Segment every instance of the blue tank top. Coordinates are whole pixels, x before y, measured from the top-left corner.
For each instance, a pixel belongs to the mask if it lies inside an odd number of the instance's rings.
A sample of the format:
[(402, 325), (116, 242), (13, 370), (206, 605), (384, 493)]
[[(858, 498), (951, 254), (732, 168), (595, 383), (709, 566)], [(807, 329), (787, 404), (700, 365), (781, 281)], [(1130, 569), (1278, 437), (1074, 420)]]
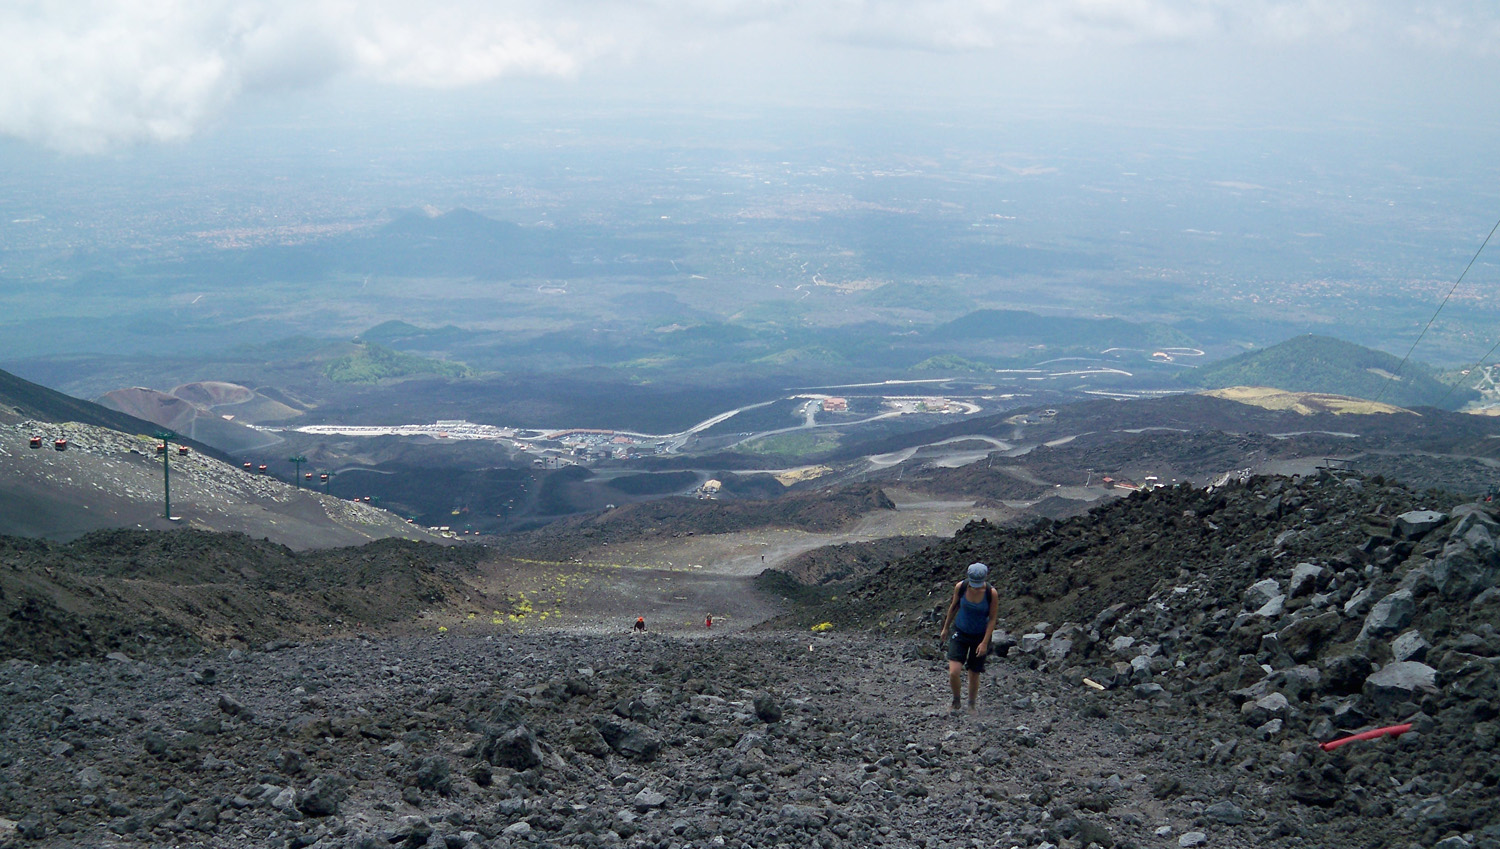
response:
[(979, 602), (972, 602), (966, 596), (966, 591), (960, 591), (960, 604), (955, 623), (955, 629), (961, 633), (982, 636), (988, 628), (990, 605), (990, 594), (989, 587), (985, 587), (983, 601)]

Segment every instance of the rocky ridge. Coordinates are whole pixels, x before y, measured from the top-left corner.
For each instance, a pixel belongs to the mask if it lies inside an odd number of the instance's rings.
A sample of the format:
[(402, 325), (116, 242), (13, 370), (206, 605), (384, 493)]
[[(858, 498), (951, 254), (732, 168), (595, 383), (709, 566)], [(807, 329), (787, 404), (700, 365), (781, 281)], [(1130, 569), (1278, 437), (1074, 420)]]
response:
[(0, 657), (40, 662), (98, 659), (113, 651), (128, 651), (137, 656), (200, 652), (214, 646), (247, 648), (270, 640), (348, 635), (375, 628), (390, 632), (413, 626), (429, 611), (488, 613), (492, 605), (476, 585), (477, 566), (486, 553), (480, 548), (388, 539), (358, 547), (295, 552), (281, 545), (238, 535), (181, 529), (169, 532), (127, 530), (97, 531), (67, 544), (0, 536)]
[[(869, 625), (919, 636), (937, 627), (950, 586), (968, 562), (984, 560), (1002, 593), (1003, 634), (996, 645), (1030, 667), (1060, 674), (1101, 718), (1129, 704), (1146, 703), (1178, 731), (1164, 756), (1215, 765), (1300, 825), (1328, 824), (1355, 840), (1390, 845), (1399, 838), (1431, 844), (1500, 846), (1500, 769), (1495, 758), (1500, 707), (1500, 586), (1500, 522), (1487, 504), (1462, 504), (1439, 492), (1417, 493), (1381, 480), (1325, 473), (1309, 478), (1230, 478), (1207, 490), (1176, 487), (1141, 493), (1065, 522), (1044, 522), (1020, 531), (973, 524), (953, 540), (901, 561), (797, 618)], [(1414, 726), (1397, 740), (1358, 743), (1327, 754), (1316, 745), (1358, 730), (1404, 722)]]
[[(436, 538), (385, 510), (293, 487), (266, 475), (251, 473), (196, 451), (170, 457), (173, 514), (182, 517), (175, 524), (162, 517), (162, 467), (155, 454), (156, 440), (93, 425), (25, 420), (12, 424), (0, 423), (0, 467), (5, 483), (0, 488), (0, 501), (15, 506), (0, 516), (0, 533), (70, 539), (88, 530), (119, 527), (168, 528), (178, 526), (245, 533), (273, 538), (297, 548), (345, 545), (392, 536), (419, 539)], [(42, 449), (29, 449), (30, 437), (44, 436)], [(55, 451), (53, 441), (66, 438), (67, 450)]]

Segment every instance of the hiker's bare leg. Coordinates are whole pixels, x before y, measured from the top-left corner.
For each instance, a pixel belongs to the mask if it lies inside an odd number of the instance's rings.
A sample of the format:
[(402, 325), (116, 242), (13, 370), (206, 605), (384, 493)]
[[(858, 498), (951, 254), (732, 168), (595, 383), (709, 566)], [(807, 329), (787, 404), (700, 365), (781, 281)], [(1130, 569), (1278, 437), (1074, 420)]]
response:
[(968, 675), (968, 705), (971, 712), (975, 712), (980, 677), (979, 673), (970, 671)]
[(952, 696), (952, 709), (957, 710), (960, 706), (962, 662), (949, 660), (949, 677)]

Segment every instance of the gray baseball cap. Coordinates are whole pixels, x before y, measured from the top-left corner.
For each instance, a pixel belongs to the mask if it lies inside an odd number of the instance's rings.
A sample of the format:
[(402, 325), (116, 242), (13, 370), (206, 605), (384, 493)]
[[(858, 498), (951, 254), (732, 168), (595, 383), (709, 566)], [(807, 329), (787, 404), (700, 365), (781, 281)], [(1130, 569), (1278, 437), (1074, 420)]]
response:
[(967, 572), (967, 578), (969, 585), (979, 588), (986, 586), (988, 582), (988, 569), (985, 564), (976, 562), (969, 566)]

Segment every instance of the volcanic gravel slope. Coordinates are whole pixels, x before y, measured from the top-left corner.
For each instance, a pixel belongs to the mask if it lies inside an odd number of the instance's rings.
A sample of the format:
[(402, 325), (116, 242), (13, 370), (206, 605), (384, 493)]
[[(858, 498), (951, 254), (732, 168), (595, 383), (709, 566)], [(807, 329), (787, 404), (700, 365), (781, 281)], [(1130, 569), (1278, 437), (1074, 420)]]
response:
[[(14, 659), (0, 666), (0, 846), (321, 846), (329, 847), (682, 846), (1273, 847), (1500, 846), (1500, 668), (1500, 523), (1487, 507), (1359, 477), (1325, 474), (1309, 479), (1233, 479), (1207, 491), (1176, 486), (1115, 501), (1079, 518), (1008, 530), (977, 522), (953, 539), (898, 560), (866, 579), (808, 595), (820, 601), (773, 631), (681, 637), (545, 633), (277, 642), (252, 651), (35, 665)], [(951, 585), (970, 561), (985, 560), (1002, 592), (1003, 627), (975, 716), (950, 715), (936, 623)], [(1413, 731), (1324, 752), (1317, 742), (1404, 720)], [(805, 625), (827, 619), (833, 632), (811, 635)]]
[[(945, 676), (910, 643), (863, 635), (804, 636), (785, 633), (690, 640), (651, 635), (597, 640), (566, 636), (335, 641), (151, 663), (123, 658), (60, 667), (5, 663), (3, 747), (0, 842), (22, 846), (588, 846), (1034, 846), (1063, 839), (1074, 845), (1165, 845), (1194, 830), (1211, 832), (1214, 846), (1245, 846), (1298, 826), (1265, 802), (1264, 785), (1249, 776), (1192, 759), (1173, 758), (1186, 722), (1160, 719), (1150, 702), (1122, 702), (1105, 718), (1086, 692), (1016, 664), (998, 663), (985, 681), (978, 715), (948, 714)], [(1238, 813), (1244, 823), (1212, 821), (1209, 804)]]
[(435, 608), (455, 615), (471, 599), (470, 611), (486, 611), (484, 594), (472, 585), (483, 549), (387, 539), (357, 547), (295, 552), (277, 544), (241, 535), (183, 529), (166, 532), (127, 530), (96, 531), (68, 544), (0, 536), (0, 656), (41, 662), (102, 657), (114, 650), (137, 654), (194, 651), (205, 645), (250, 646), (276, 639), (350, 635), (373, 628), (390, 631)]

